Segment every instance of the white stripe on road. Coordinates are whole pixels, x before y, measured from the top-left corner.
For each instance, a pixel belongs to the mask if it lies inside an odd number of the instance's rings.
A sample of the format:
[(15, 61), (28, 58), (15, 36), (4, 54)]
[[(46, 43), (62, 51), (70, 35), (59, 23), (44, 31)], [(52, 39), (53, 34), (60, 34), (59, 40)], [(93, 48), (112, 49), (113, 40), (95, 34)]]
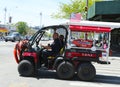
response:
[(103, 87), (100, 85), (95, 83), (85, 82), (71, 82), (70, 85), (73, 86), (86, 87)]
[[(84, 87), (120, 87), (120, 85), (116, 85), (118, 84), (114, 85), (116, 84), (108, 84), (104, 83), (100, 82), (102, 83), (97, 82), (99, 83), (95, 82), (72, 82), (68, 84), (71, 86)], [(100, 79), (100, 80), (105, 81), (105, 80)], [(110, 81), (109, 79), (108, 81)], [(112, 79), (112, 81), (113, 81), (113, 80)], [(117, 81), (117, 80), (116, 79), (116, 81)]]

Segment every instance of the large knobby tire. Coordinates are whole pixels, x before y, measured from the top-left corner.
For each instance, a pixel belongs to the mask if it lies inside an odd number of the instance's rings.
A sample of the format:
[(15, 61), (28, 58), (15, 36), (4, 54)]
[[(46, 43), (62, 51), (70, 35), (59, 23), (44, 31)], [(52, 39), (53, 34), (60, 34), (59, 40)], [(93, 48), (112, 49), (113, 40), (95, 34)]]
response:
[(83, 63), (79, 65), (77, 74), (80, 80), (88, 81), (93, 80), (96, 74), (96, 71), (94, 66), (90, 63)]
[(22, 60), (19, 64), (18, 67), (18, 71), (21, 76), (33, 76), (34, 74), (34, 66), (30, 61), (26, 60)]
[(69, 62), (63, 62), (59, 64), (57, 68), (57, 76), (61, 79), (70, 79), (74, 76), (75, 72), (75, 70), (73, 64)]

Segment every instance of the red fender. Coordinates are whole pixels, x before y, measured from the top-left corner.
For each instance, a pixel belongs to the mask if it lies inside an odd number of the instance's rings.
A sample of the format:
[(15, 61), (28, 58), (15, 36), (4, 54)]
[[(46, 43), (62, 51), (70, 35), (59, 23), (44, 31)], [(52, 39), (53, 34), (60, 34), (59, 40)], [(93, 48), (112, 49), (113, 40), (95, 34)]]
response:
[(20, 51), (18, 47), (18, 42), (15, 46), (14, 51), (14, 57), (17, 63), (21, 62), (20, 61), (20, 59), (18, 58), (20, 55)]
[(14, 57), (17, 63), (21, 62), (20, 61), (20, 54), (21, 50), (25, 49), (26, 47), (23, 46), (28, 43), (28, 40), (23, 40), (19, 42), (15, 45), (14, 52)]

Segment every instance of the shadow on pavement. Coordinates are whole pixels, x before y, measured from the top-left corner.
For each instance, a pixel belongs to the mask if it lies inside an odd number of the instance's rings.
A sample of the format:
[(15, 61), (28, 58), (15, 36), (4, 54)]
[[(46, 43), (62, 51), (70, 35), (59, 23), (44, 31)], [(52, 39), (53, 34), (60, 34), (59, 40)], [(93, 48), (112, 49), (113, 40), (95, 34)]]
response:
[(120, 77), (116, 76), (103, 75), (96, 75), (96, 79), (95, 77), (94, 82), (95, 82), (99, 83), (97, 82), (101, 83), (112, 84), (119, 84), (120, 86)]
[(55, 71), (49, 70), (39, 70), (36, 77), (39, 79), (40, 79), (44, 78), (43, 79), (47, 78), (48, 80), (48, 78), (52, 79), (54, 79), (52, 78), (57, 79), (57, 75)]
[[(96, 75), (95, 79), (92, 81), (87, 81), (90, 82), (94, 83), (92, 82), (97, 83), (101, 83), (112, 84), (116, 84), (116, 85), (120, 84), (120, 77), (115, 76), (103, 75)], [(39, 79), (37, 80), (42, 79), (53, 79), (62, 80), (58, 78), (56, 72), (54, 71), (40, 70), (39, 70), (38, 74), (35, 78)], [(81, 81), (77, 76), (76, 74), (73, 78), (74, 79), (68, 80), (64, 80), (67, 81)]]

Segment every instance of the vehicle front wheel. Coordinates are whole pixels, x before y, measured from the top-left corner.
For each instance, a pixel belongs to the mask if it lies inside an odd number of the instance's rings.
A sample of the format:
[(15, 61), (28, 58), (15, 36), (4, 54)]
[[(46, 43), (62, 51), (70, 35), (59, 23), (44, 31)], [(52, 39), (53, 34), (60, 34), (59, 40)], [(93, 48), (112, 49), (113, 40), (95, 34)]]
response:
[(12, 42), (15, 42), (15, 38), (13, 38)]
[(32, 76), (34, 73), (34, 66), (30, 61), (26, 60), (22, 60), (19, 64), (18, 67), (18, 71), (20, 75), (25, 76)]
[(88, 81), (89, 80), (93, 80), (96, 74), (96, 71), (94, 66), (90, 63), (83, 63), (79, 65), (77, 74), (80, 79), (81, 80)]
[(70, 79), (74, 76), (75, 72), (75, 70), (73, 64), (69, 62), (63, 62), (59, 64), (57, 68), (57, 76), (61, 79)]

